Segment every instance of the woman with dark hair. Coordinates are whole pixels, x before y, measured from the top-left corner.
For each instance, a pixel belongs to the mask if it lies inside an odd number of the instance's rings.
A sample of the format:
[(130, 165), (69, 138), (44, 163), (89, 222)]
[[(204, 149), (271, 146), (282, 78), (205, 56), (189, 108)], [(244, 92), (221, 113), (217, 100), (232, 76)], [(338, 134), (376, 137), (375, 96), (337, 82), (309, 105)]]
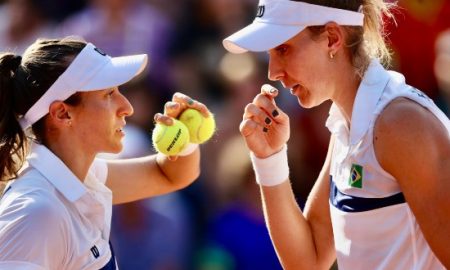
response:
[[(200, 154), (197, 145), (191, 144), (176, 157), (169, 157), (159, 154), (134, 159), (109, 161), (97, 159), (96, 155), (101, 152), (117, 153), (121, 151), (124, 134), (125, 118), (133, 113), (133, 107), (117, 88), (141, 73), (147, 63), (147, 55), (136, 55), (112, 58), (91, 44), (74, 38), (38, 40), (27, 49), (23, 56), (6, 53), (0, 55), (0, 163), (1, 181), (9, 181), (0, 202), (0, 269), (116, 269), (114, 254), (109, 241), (112, 204), (129, 202), (178, 190), (192, 183), (198, 176)], [(209, 110), (202, 104), (180, 93), (176, 93), (171, 101), (165, 104), (165, 114), (155, 114), (155, 122), (172, 125), (171, 117), (176, 117), (187, 108), (195, 108), (206, 116)]]
[(225, 49), (235, 53), (250, 51), (267, 51), (269, 55), (269, 79), (280, 82), (295, 96), (302, 107), (309, 108), (317, 106), (330, 99), (333, 103), (326, 125), (331, 133), (328, 155), (303, 211), (298, 208), (290, 183), (286, 144), (290, 136), (289, 117), (276, 104), (277, 88), (264, 84), (261, 91), (245, 109), (240, 129), (250, 151), (257, 181), (260, 185), (267, 226), (281, 263), (285, 269), (328, 269), (336, 258), (340, 269), (442, 269), (450, 267), (450, 219), (450, 121), (426, 95), (405, 83), (405, 78), (400, 74), (386, 70), (380, 63), (388, 63), (389, 53), (383, 39), (383, 19), (390, 17), (388, 2), (380, 0), (305, 0), (301, 1), (279, 0), (261, 0), (256, 18), (253, 23), (224, 40)]

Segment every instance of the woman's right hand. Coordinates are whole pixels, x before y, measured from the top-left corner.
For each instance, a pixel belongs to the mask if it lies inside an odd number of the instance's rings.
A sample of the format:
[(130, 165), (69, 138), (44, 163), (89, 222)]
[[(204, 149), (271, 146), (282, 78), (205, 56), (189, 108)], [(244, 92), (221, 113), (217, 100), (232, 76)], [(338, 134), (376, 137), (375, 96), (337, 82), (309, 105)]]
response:
[(243, 120), (240, 125), (240, 131), (246, 142), (247, 146), (254, 154), (257, 158), (266, 158), (280, 151), (285, 143), (289, 140), (290, 134), (289, 117), (282, 111), (278, 108), (274, 99), (278, 95), (278, 91), (279, 90), (270, 85), (266, 84), (261, 87), (261, 93), (256, 96), (252, 102), (246, 106), (243, 116)]

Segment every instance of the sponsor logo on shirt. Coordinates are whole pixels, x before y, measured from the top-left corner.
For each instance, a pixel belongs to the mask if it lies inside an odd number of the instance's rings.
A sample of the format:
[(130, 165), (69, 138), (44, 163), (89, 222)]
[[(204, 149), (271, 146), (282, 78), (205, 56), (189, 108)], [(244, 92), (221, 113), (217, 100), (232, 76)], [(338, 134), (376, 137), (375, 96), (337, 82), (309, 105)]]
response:
[(94, 257), (97, 258), (101, 255), (100, 254), (98, 248), (94, 245), (90, 250)]
[(356, 164), (352, 164), (351, 171), (350, 170), (349, 185), (352, 187), (358, 188), (362, 188), (363, 182), (363, 166)]
[(431, 99), (424, 93), (418, 89), (413, 87), (411, 88), (411, 92), (422, 98), (429, 100)]
[(96, 47), (95, 46), (94, 50), (103, 56), (106, 56), (106, 53), (100, 49)]

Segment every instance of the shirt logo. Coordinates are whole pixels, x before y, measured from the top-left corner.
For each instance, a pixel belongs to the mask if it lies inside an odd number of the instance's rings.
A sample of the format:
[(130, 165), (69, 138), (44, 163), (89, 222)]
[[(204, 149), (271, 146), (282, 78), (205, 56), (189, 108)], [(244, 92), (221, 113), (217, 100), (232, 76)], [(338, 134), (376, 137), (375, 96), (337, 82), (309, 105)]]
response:
[(362, 188), (363, 180), (363, 167), (360, 165), (356, 164), (352, 164), (351, 170), (350, 171), (349, 184), (351, 187), (360, 188), (360, 189)]
[(261, 17), (263, 16), (265, 11), (265, 6), (263, 5), (259, 5), (261, 6), (258, 6), (256, 17)]
[(100, 49), (96, 47), (93, 49), (100, 54), (104, 56), (106, 56), (106, 53), (104, 52)]
[(416, 88), (411, 88), (411, 92), (422, 98), (430, 100), (430, 98), (424, 93), (418, 89)]
[(90, 250), (94, 257), (97, 258), (101, 255), (100, 254), (98, 248), (94, 245)]

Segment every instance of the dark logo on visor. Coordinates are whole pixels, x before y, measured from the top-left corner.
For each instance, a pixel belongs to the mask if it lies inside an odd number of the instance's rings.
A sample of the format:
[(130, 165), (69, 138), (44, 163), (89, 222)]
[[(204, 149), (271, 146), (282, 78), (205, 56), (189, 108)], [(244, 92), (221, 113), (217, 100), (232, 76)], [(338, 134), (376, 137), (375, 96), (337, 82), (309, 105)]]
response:
[(106, 56), (106, 53), (104, 52), (100, 49), (96, 47), (93, 49), (98, 52), (100, 54), (104, 56)]
[(263, 17), (265, 10), (265, 6), (263, 5), (259, 5), (261, 6), (258, 6), (256, 17)]

